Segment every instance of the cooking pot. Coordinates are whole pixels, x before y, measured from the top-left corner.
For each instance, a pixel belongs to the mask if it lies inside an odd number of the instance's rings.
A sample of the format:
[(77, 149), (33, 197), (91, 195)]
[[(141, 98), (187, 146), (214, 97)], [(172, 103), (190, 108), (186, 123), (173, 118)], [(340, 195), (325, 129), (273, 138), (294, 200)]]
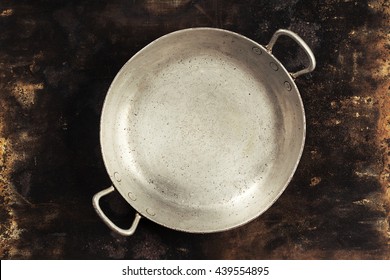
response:
[[(296, 169), (302, 153), (305, 137), (305, 116), (302, 101), (294, 79), (314, 70), (316, 62), (312, 51), (299, 36), (289, 30), (277, 30), (265, 47), (239, 34), (226, 30), (211, 28), (193, 28), (174, 32), (159, 38), (145, 47), (130, 59), (117, 74), (108, 91), (102, 111), (100, 137), (103, 159), (113, 185), (97, 193), (93, 198), (93, 205), (98, 215), (113, 230), (122, 235), (133, 235), (141, 216), (145, 217), (163, 226), (176, 230), (195, 233), (207, 233), (228, 230), (245, 224), (259, 216), (273, 204), (286, 188)], [(304, 50), (309, 59), (309, 64), (305, 69), (290, 74), (272, 53), (273, 46), (281, 34), (290, 37)], [(99, 203), (101, 198), (116, 190), (137, 212), (129, 230), (120, 228), (111, 221), (102, 210)]]

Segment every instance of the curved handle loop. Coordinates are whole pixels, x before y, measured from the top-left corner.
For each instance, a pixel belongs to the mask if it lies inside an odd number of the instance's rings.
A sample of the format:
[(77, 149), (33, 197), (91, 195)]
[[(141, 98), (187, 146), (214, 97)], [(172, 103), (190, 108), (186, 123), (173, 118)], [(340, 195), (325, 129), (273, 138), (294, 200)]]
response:
[(101, 208), (99, 202), (102, 197), (107, 195), (116, 190), (115, 189), (112, 185), (110, 187), (99, 192), (94, 195), (92, 201), (93, 206), (95, 210), (99, 216), (108, 227), (112, 230), (124, 236), (129, 236), (133, 235), (138, 225), (140, 218), (141, 220), (141, 215), (138, 213), (136, 213), (134, 220), (130, 228), (128, 229), (123, 229), (114, 224), (104, 213)]
[(305, 52), (309, 59), (309, 64), (306, 68), (301, 70), (294, 73), (290, 73), (293, 78), (296, 78), (301, 75), (312, 72), (315, 68), (316, 64), (316, 61), (313, 53), (308, 45), (304, 42), (302, 38), (295, 33), (291, 31), (283, 29), (278, 29), (274, 34), (268, 44), (265, 46), (267, 50), (271, 53), (272, 53), (272, 49), (277, 40), (279, 36), (284, 35), (289, 37), (295, 41)]

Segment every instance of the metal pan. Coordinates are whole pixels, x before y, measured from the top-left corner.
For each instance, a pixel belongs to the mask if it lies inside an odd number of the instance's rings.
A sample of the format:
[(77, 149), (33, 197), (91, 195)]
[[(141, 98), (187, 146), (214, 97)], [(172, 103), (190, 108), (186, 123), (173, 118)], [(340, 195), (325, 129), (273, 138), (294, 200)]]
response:
[[(305, 115), (300, 95), (294, 79), (303, 74), (313, 71), (315, 67), (315, 58), (307, 44), (296, 34), (287, 30), (278, 30), (265, 47), (241, 35), (225, 30), (210, 28), (195, 28), (173, 32), (152, 42), (130, 59), (117, 74), (108, 91), (102, 112), (100, 139), (104, 161), (113, 185), (93, 196), (93, 205), (98, 214), (111, 229), (123, 235), (133, 235), (141, 216), (172, 229), (196, 233), (207, 233), (228, 230), (242, 225), (256, 218), (269, 208), (283, 192), (295, 172), (304, 146), (305, 132)], [(285, 35), (296, 41), (309, 57), (309, 67), (295, 73), (289, 73), (271, 52), (274, 45), (280, 35)], [(129, 229), (118, 228), (105, 214), (99, 204), (100, 199), (116, 189), (138, 213)]]

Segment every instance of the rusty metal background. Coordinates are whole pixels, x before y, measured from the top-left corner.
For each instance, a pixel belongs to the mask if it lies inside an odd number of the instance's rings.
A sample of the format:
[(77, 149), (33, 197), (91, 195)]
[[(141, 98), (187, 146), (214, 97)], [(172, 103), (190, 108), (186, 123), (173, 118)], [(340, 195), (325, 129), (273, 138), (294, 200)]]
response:
[[(137, 1), (6, 1), (0, 2), (0, 258), (6, 259), (297, 259), (390, 259), (389, 214), (390, 210), (389, 173), (390, 114), (389, 109), (389, 28), (390, 7), (385, 0), (359, 1), (338, 0), (316, 1), (293, 0), (289, 1), (188, 1)], [(296, 80), (305, 105), (307, 121), (307, 140), (302, 159), (293, 180), (283, 195), (264, 215), (247, 225), (229, 232), (201, 235), (176, 232), (147, 221), (141, 224), (135, 236), (127, 238), (112, 234), (97, 217), (91, 206), (90, 197), (110, 182), (103, 165), (99, 148), (99, 123), (102, 104), (110, 83), (124, 62), (149, 42), (171, 31), (196, 26), (218, 27), (238, 32), (263, 44), (278, 28), (287, 28), (301, 35), (314, 51), (318, 62), (316, 71), (307, 79)], [(118, 195), (104, 201), (105, 206), (118, 223), (126, 226), (133, 212)], [(291, 69), (300, 69), (299, 62), (306, 56), (285, 39), (284, 44), (293, 48), (275, 48), (278, 57)]]

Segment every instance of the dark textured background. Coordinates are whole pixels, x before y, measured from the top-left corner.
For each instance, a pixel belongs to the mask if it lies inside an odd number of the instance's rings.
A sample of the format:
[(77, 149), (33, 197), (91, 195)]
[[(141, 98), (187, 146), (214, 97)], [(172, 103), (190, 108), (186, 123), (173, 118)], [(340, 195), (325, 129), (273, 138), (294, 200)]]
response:
[[(389, 135), (390, 131), (389, 94), (389, 4), (385, 1), (352, 1), (346, 0), (306, 1), (302, 0), (246, 1), (188, 1), (119, 0), (103, 1), (13, 1), (1, 0), (0, 5), (0, 258), (5, 259), (285, 259), (390, 259), (389, 204)], [(313, 50), (317, 59), (317, 70), (296, 80), (304, 102), (307, 119), (307, 140), (303, 156), (293, 180), (281, 198), (263, 215), (249, 224), (228, 232), (203, 235), (189, 234), (166, 229), (143, 218), (134, 236), (126, 238), (110, 232), (93, 211), (91, 201), (92, 194), (111, 185), (101, 158), (99, 143), (99, 127), (100, 113), (106, 92), (116, 73), (127, 60), (149, 42), (171, 31), (198, 26), (218, 27), (238, 32), (264, 45), (278, 28), (287, 28), (299, 34)], [(104, 206), (119, 225), (129, 225), (134, 213), (118, 194), (109, 197)], [(274, 53), (291, 69), (299, 69), (306, 58), (289, 41), (281, 39)]]

